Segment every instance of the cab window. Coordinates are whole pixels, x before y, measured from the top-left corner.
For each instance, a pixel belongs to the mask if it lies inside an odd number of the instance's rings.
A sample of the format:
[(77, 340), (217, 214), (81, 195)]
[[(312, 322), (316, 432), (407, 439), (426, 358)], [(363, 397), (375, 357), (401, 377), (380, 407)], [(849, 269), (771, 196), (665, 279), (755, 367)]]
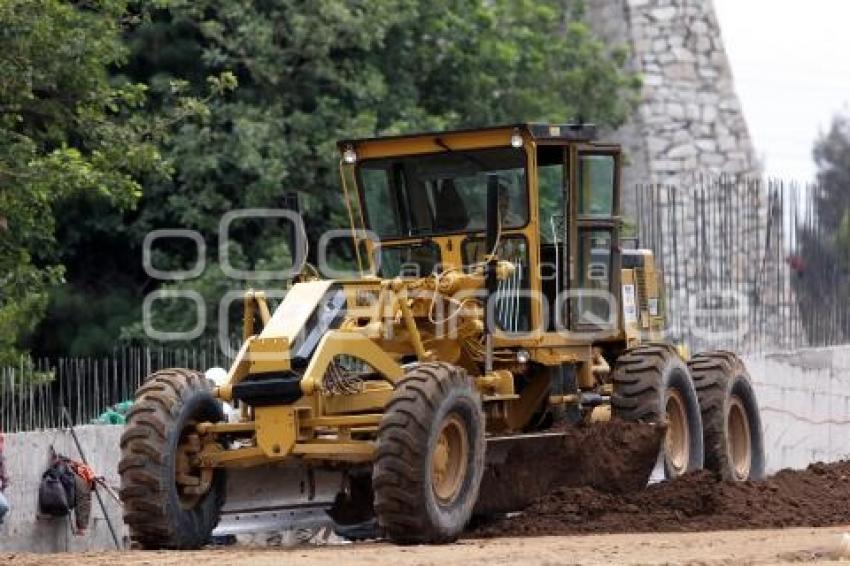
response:
[(542, 243), (546, 244), (564, 241), (564, 214), (565, 177), (566, 171), (564, 146), (544, 146), (538, 149), (538, 171), (540, 234)]
[(579, 325), (590, 325), (598, 327), (605, 327), (612, 324), (611, 295), (609, 294), (611, 287), (611, 278), (613, 266), (612, 259), (612, 235), (610, 231), (605, 229), (600, 230), (582, 229), (579, 233), (579, 262), (578, 269), (579, 279), (576, 286), (581, 292), (575, 295), (573, 309), (574, 322)]
[(431, 241), (404, 245), (384, 246), (379, 246), (375, 249), (380, 261), (379, 276), (386, 278), (402, 277), (419, 278), (437, 273), (440, 268), (440, 247)]
[(615, 175), (615, 161), (612, 155), (596, 155), (586, 154), (579, 157), (578, 184), (578, 215), (611, 216), (613, 212), (613, 203)]
[(499, 187), (499, 209), (504, 229), (520, 228), (528, 222), (528, 197), (525, 152), (511, 147), (468, 151), (453, 151), (430, 155), (368, 160), (358, 165), (358, 184), (365, 207), (367, 225), (382, 239), (395, 239), (440, 234), (471, 232), (483, 232), (486, 228), (486, 204), (487, 186), (494, 176)]
[(365, 193), (366, 208), (370, 211), (371, 228), (380, 235), (399, 233), (398, 215), (393, 211), (397, 208), (393, 194), (390, 189), (389, 177), (386, 170), (379, 169), (367, 169), (362, 172), (363, 182), (372, 189)]
[[(528, 247), (526, 239), (522, 236), (507, 236), (500, 239), (497, 254), (499, 258), (509, 261), (514, 265), (515, 269), (512, 275), (506, 279), (499, 281), (495, 298), (495, 322), (498, 328), (508, 333), (521, 333), (529, 330), (531, 326), (531, 299), (528, 292), (530, 275)], [(479, 237), (465, 239), (462, 250), (463, 260), (466, 267), (482, 264), (491, 251), (487, 249), (484, 239)]]

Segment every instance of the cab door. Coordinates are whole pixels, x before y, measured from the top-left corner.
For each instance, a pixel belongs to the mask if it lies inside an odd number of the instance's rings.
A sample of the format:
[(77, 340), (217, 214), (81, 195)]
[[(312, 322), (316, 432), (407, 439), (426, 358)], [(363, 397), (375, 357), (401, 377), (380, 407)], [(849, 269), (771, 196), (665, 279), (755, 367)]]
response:
[(620, 285), (619, 228), (619, 185), (620, 155), (618, 149), (579, 148), (573, 152), (574, 170), (574, 199), (576, 226), (569, 307), (571, 330), (617, 334), (620, 324), (620, 315), (618, 291)]

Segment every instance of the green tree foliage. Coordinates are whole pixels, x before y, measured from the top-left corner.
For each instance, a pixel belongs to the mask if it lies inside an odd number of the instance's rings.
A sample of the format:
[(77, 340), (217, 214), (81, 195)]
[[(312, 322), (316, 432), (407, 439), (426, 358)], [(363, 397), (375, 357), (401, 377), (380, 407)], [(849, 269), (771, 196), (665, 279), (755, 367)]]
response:
[[(624, 121), (637, 85), (635, 77), (623, 72), (625, 52), (605, 48), (570, 9), (575, 1), (498, 1), (330, 0), (308, 3), (292, 0), (241, 3), (205, 0), (171, 3), (171, 10), (133, 36), (134, 59), (127, 71), (136, 79), (150, 82), (154, 89), (176, 76), (197, 83), (206, 74), (230, 70), (239, 77), (240, 89), (214, 106), (208, 123), (186, 125), (167, 150), (179, 167), (176, 182), (150, 192), (164, 194), (169, 206), (152, 210), (151, 222), (162, 222), (164, 214), (179, 225), (213, 233), (222, 212), (242, 206), (272, 206), (278, 203), (282, 189), (301, 190), (308, 198), (314, 235), (341, 222), (334, 141), (341, 137), (399, 133), (431, 128), (473, 126), (521, 120), (563, 121), (578, 118), (614, 126)], [(251, 260), (265, 249), (264, 241), (247, 251)]]
[[(141, 269), (141, 242), (148, 231), (159, 228), (197, 229), (207, 240), (207, 270), (200, 278), (171, 286), (197, 290), (209, 299), (208, 326), (211, 333), (216, 331), (218, 298), (226, 290), (248, 286), (246, 282), (226, 280), (218, 266), (216, 251), (219, 221), (224, 213), (239, 208), (279, 206), (284, 190), (298, 190), (304, 198), (306, 223), (312, 242), (326, 229), (346, 226), (347, 220), (341, 205), (335, 139), (530, 120), (565, 121), (579, 119), (613, 127), (625, 120), (640, 85), (637, 77), (625, 71), (626, 51), (600, 43), (583, 23), (581, 0), (347, 0), (299, 1), (159, 0), (149, 19), (125, 33), (126, 65), (111, 64), (117, 84), (147, 84), (150, 108), (133, 116), (156, 121), (177, 95), (200, 101), (209, 87), (207, 76), (231, 72), (240, 87), (207, 103), (203, 119), (182, 122), (159, 148), (173, 168), (173, 175), (144, 175), (144, 192), (134, 212), (120, 212), (80, 195), (60, 210), (58, 231), (63, 239), (62, 256), (71, 286), (53, 298), (50, 314), (35, 343), (39, 349), (90, 353), (117, 338), (115, 328), (124, 328), (123, 336), (140, 336), (140, 304), (145, 294), (161, 283), (148, 279)], [(263, 265), (281, 269), (288, 263), (287, 227), (275, 223), (242, 221), (233, 225), (230, 253), (237, 267), (251, 269)], [(195, 248), (175, 238), (158, 246), (153, 260), (159, 269), (179, 269), (195, 262)], [(191, 327), (194, 323), (185, 306), (167, 308), (160, 320), (168, 326)], [(256, 287), (281, 285), (254, 281)], [(71, 324), (89, 318), (84, 328)], [(233, 84), (219, 84), (223, 92)]]
[(836, 254), (846, 267), (850, 268), (850, 116), (836, 116), (829, 131), (816, 142), (813, 153), (818, 170), (817, 178), (819, 187), (816, 202), (818, 216), (822, 229), (832, 236)]
[[(70, 293), (63, 279), (72, 272), (98, 272), (98, 258), (74, 257), (76, 246), (102, 214), (131, 209), (142, 195), (142, 181), (155, 182), (169, 178), (172, 170), (159, 149), (172, 124), (205, 111), (205, 101), (191, 96), (172, 96), (162, 101), (161, 110), (155, 117), (146, 112), (147, 85), (112, 76), (112, 70), (123, 64), (129, 52), (122, 35), (141, 21), (124, 0), (95, 0), (87, 2), (67, 2), (56, 0), (2, 0), (0, 8), (0, 142), (0, 364), (15, 362), (21, 353), (20, 344), (31, 333), (46, 311), (50, 290), (58, 301)], [(114, 306), (115, 298), (107, 297), (103, 305), (82, 301), (66, 315), (69, 331), (84, 335), (104, 322), (94, 318), (97, 310)], [(101, 251), (122, 253), (110, 247), (108, 237)], [(210, 86), (223, 90), (227, 76)], [(135, 307), (125, 301), (124, 312)], [(74, 261), (66, 271), (65, 260)]]
[(820, 137), (814, 145), (813, 156), (818, 169), (817, 184), (808, 189), (814, 191), (812, 216), (814, 222), (798, 230), (798, 252), (793, 265), (797, 274), (794, 285), (811, 344), (829, 344), (842, 343), (850, 338), (850, 320), (847, 316), (847, 305), (850, 300), (850, 117), (836, 115), (828, 132)]
[(163, 163), (156, 144), (142, 140), (144, 122), (134, 113), (144, 98), (144, 86), (130, 83), (111, 85), (107, 68), (121, 62), (127, 52), (120, 40), (121, 19), (125, 12), (124, 1), (93, 1), (85, 11), (65, 2), (45, 0), (6, 0), (0, 3), (0, 129), (0, 314), (0, 364), (17, 360), (20, 338), (33, 330), (46, 308), (48, 287), (62, 281), (63, 269), (55, 259), (54, 219), (52, 212), (54, 205), (72, 194), (86, 194), (119, 207), (128, 207), (141, 195), (141, 187), (133, 176), (137, 171), (162, 171)]

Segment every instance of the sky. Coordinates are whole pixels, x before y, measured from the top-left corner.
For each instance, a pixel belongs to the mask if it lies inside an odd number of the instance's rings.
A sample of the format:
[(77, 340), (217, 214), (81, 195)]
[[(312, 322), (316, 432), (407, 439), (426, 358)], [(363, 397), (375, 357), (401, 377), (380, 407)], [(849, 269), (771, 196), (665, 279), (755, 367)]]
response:
[(755, 147), (768, 175), (796, 181), (814, 180), (816, 168), (811, 156), (812, 145), (819, 135), (828, 129), (833, 116), (838, 112), (850, 113), (850, 0), (714, 0), (715, 6), (736, 86)]

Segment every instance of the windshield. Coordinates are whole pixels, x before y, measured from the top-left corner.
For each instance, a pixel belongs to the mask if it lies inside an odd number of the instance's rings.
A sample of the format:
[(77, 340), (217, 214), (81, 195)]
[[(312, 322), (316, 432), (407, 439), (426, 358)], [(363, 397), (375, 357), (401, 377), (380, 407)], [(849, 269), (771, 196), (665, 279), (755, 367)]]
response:
[(368, 226), (382, 239), (398, 238), (447, 233), (484, 231), (486, 227), (486, 195), (489, 176), (495, 176), (500, 189), (499, 204), (503, 228), (519, 228), (527, 223), (528, 213), (524, 151), (511, 148), (472, 151), (455, 151), (432, 155), (364, 161), (358, 168), (358, 180), (364, 203)]

